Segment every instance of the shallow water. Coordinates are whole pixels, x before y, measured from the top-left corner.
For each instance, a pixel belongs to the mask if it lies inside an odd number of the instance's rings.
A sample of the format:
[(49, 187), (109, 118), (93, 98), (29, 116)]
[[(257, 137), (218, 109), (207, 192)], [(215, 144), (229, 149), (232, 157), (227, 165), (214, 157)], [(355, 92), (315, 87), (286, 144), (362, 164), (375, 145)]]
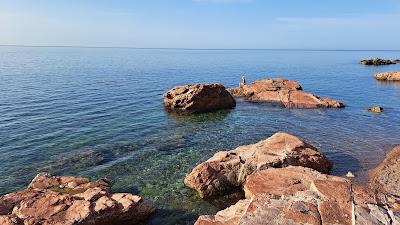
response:
[[(108, 177), (114, 181), (114, 190), (136, 193), (154, 202), (159, 209), (148, 224), (191, 224), (199, 214), (213, 213), (218, 209), (197, 197), (196, 193), (184, 187), (183, 178), (196, 165), (221, 150), (229, 150), (240, 145), (258, 142), (278, 131), (285, 131), (300, 137), (317, 147), (335, 163), (333, 174), (342, 176), (348, 171), (354, 171), (360, 183), (366, 180), (365, 171), (373, 167), (393, 145), (400, 143), (400, 84), (379, 82), (373, 79), (373, 74), (380, 71), (400, 70), (400, 64), (378, 67), (358, 65), (359, 59), (377, 56), (385, 58), (400, 58), (400, 52), (368, 51), (284, 51), (262, 50), (167, 50), (95, 48), (56, 48), (0, 47), (0, 194), (18, 190), (26, 186), (36, 173), (46, 171), (58, 175), (75, 175), (93, 178)], [(282, 77), (299, 81), (305, 90), (323, 96), (331, 97), (345, 102), (348, 108), (333, 110), (291, 110), (269, 105), (248, 103), (239, 100), (236, 109), (189, 116), (179, 116), (165, 112), (162, 103), (162, 94), (173, 86), (191, 83), (221, 83), (228, 87), (237, 86), (241, 74), (245, 74), (248, 81), (269, 77)], [(378, 104), (385, 109), (383, 114), (371, 114), (364, 109)]]

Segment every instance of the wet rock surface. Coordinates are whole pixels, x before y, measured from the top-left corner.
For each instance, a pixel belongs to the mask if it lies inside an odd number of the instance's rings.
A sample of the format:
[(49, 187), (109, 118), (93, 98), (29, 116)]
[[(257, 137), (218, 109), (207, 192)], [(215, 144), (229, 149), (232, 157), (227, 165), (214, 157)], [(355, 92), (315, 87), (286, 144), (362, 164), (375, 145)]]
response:
[(224, 195), (241, 188), (247, 177), (256, 171), (265, 169), (271, 167), (285, 167), (291, 165), (295, 165), (313, 168), (324, 173), (329, 173), (332, 163), (315, 148), (296, 137), (285, 133), (277, 133), (265, 140), (251, 145), (242, 146), (230, 151), (224, 151), (216, 153), (213, 157), (197, 166), (193, 170), (185, 179), (185, 184), (194, 189), (199, 193), (201, 197), (209, 197), (219, 195)]
[(164, 104), (167, 109), (172, 110), (178, 111), (201, 112), (207, 112), (214, 111), (222, 109), (230, 109), (235, 107), (236, 103), (234, 99), (224, 86), (220, 84), (195, 84), (193, 85), (179, 86), (172, 89), (164, 94)]
[(248, 176), (244, 186), (246, 198), (214, 215), (205, 215), (198, 218), (195, 225), (223, 225), (227, 224), (232, 225), (238, 224), (245, 225), (289, 224), (293, 225), (308, 224), (340, 224), (347, 225), (358, 224), (379, 225), (400, 224), (400, 201), (399, 197), (400, 185), (400, 147), (396, 147), (388, 154), (386, 158), (377, 168), (372, 171), (370, 187), (353, 184), (350, 179), (323, 174), (313, 169), (297, 166), (290, 166), (283, 168), (270, 168), (259, 170)]
[(400, 81), (400, 72), (381, 72), (383, 73), (378, 73), (374, 75), (375, 79), (385, 81)]
[(329, 98), (323, 98), (304, 91), (299, 83), (290, 80), (279, 78), (271, 78), (273, 79), (258, 80), (251, 84), (244, 85), (237, 88), (229, 89), (233, 96), (240, 97), (244, 97), (247, 101), (256, 102), (267, 102), (278, 103), (287, 108), (341, 108), (346, 106), (343, 103)]
[(397, 63), (396, 60), (389, 60), (378, 58), (373, 58), (371, 59), (362, 60), (361, 59), (360, 64), (367, 65), (375, 65), (373, 66), (386, 65), (395, 64)]
[(137, 224), (147, 218), (150, 214), (154, 212), (154, 208), (138, 196), (127, 193), (111, 193), (111, 182), (105, 179), (92, 182), (85, 178), (51, 176), (48, 174), (43, 173), (37, 175), (26, 189), (21, 191), (8, 194), (0, 197), (0, 224), (5, 225), (48, 225), (75, 225), (80, 224), (84, 225), (129, 224)]

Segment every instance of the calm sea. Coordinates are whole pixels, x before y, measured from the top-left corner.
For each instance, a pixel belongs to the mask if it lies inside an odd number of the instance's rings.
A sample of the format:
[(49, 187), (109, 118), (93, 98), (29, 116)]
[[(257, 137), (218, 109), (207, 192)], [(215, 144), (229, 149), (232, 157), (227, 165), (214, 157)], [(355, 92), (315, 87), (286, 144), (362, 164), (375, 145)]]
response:
[[(184, 187), (183, 178), (194, 166), (221, 150), (228, 150), (241, 145), (258, 142), (278, 131), (283, 131), (299, 136), (318, 148), (334, 162), (333, 175), (343, 175), (349, 171), (355, 172), (359, 182), (365, 182), (367, 170), (374, 166), (394, 144), (400, 144), (400, 84), (378, 82), (373, 79), (373, 74), (380, 71), (400, 70), (400, 65), (370, 67), (357, 64), (360, 59), (372, 57), (400, 58), (400, 52), (370, 51), (303, 51), (249, 50), (180, 50), (152, 49), (0, 47), (0, 194), (16, 191), (26, 186), (36, 173), (44, 171), (59, 175), (73, 175), (94, 178), (108, 177), (114, 181), (114, 190), (139, 194), (155, 203), (158, 210), (148, 224), (191, 224), (199, 214), (215, 213), (218, 209), (209, 203), (199, 199), (195, 192)], [(249, 82), (262, 78), (282, 77), (299, 81), (306, 91), (340, 100), (347, 104), (348, 108), (335, 110), (291, 110), (268, 105), (239, 102), (234, 110), (188, 116), (170, 115), (164, 111), (162, 94), (174, 86), (192, 83), (220, 83), (231, 88), (239, 83), (241, 74), (245, 74)], [(383, 114), (372, 114), (364, 110), (375, 105), (381, 105), (385, 110)]]

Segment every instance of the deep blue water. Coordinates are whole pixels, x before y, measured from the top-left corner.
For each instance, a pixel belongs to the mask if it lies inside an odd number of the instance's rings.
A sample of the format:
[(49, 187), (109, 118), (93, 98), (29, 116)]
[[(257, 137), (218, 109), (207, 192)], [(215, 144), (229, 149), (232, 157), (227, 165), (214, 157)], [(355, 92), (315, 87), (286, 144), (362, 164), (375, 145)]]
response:
[[(285, 131), (300, 137), (317, 147), (335, 163), (333, 174), (344, 175), (348, 170), (356, 173), (359, 182), (366, 181), (366, 171), (374, 166), (394, 144), (400, 144), (400, 84), (378, 82), (373, 79), (373, 74), (380, 71), (400, 70), (400, 65), (373, 67), (358, 65), (360, 59), (378, 56), (391, 59), (400, 58), (400, 52), (368, 51), (288, 51), (258, 50), (192, 50), (88, 48), (62, 48), (0, 47), (0, 194), (18, 190), (26, 186), (36, 173), (46, 171), (58, 175), (75, 175), (93, 178), (108, 177), (114, 181), (114, 190), (137, 193), (154, 202), (159, 209), (157, 214), (150, 220), (149, 224), (190, 224), (200, 214), (213, 213), (218, 209), (207, 202), (200, 200), (194, 192), (184, 187), (183, 178), (193, 167), (218, 151), (231, 149), (240, 145), (258, 142), (278, 131)], [(234, 110), (188, 116), (171, 115), (165, 112), (162, 103), (162, 94), (174, 86), (192, 83), (221, 83), (228, 87), (237, 86), (241, 74), (245, 74), (248, 82), (261, 78), (282, 77), (299, 81), (305, 90), (322, 96), (331, 97), (345, 102), (348, 108), (335, 110), (291, 110), (267, 105), (239, 102)], [(378, 115), (369, 113), (364, 109), (378, 104), (386, 110)]]

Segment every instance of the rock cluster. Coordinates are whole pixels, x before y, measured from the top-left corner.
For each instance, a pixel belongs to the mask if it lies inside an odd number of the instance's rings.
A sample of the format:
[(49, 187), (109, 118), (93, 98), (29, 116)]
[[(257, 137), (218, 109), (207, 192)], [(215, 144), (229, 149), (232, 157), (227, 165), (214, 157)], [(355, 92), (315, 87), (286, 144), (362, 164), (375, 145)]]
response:
[(371, 188), (361, 186), (354, 184), (349, 179), (322, 174), (309, 168), (291, 166), (284, 168), (270, 168), (258, 171), (249, 176), (244, 186), (247, 198), (226, 209), (219, 212), (215, 215), (200, 216), (195, 225), (230, 225), (289, 224), (293, 225), (310, 224), (341, 224), (346, 225), (359, 224), (374, 225), (378, 224), (393, 225), (400, 224), (400, 201), (399, 197), (400, 157), (400, 148), (396, 148), (378, 168), (374, 170), (373, 177), (371, 181)]
[(277, 133), (265, 140), (251, 145), (242, 146), (230, 151), (224, 151), (216, 153), (213, 157), (195, 167), (189, 175), (185, 179), (185, 184), (194, 189), (199, 193), (201, 197), (207, 197), (223, 195), (242, 188), (243, 183), (247, 180), (247, 177), (256, 171), (272, 167), (284, 167), (290, 165), (309, 167), (327, 174), (332, 167), (332, 163), (315, 148), (296, 137), (285, 133)]
[(201, 112), (206, 112), (218, 110), (223, 109), (229, 109), (234, 108), (236, 104), (235, 100), (222, 84), (194, 84), (193, 85), (179, 86), (175, 87), (166, 93), (164, 95), (164, 104), (166, 108), (178, 111)]
[(383, 72), (375, 74), (375, 79), (379, 80), (388, 81), (400, 81), (400, 72)]
[(65, 177), (51, 176), (48, 174), (43, 173), (37, 175), (26, 189), (2, 196), (0, 196), (0, 224), (3, 225), (90, 225), (137, 224), (147, 218), (150, 214), (154, 212), (154, 208), (138, 196), (127, 193), (112, 193), (110, 180), (102, 179), (95, 182), (90, 182), (87, 178)]
[(224, 210), (220, 211), (215, 215), (205, 215), (198, 218), (195, 225), (247, 225), (288, 224), (292, 225), (309, 224), (341, 224), (345, 225), (360, 224), (374, 225), (379, 224), (400, 224), (400, 147), (396, 147), (387, 157), (373, 172), (370, 187), (356, 185), (350, 179), (324, 174), (312, 168), (307, 168), (303, 166), (272, 167), (260, 168), (247, 176), (246, 181), (242, 184), (246, 199), (240, 201)]
[(373, 66), (385, 65), (396, 64), (397, 62), (397, 60), (388, 60), (377, 58), (373, 58), (371, 59), (362, 60), (361, 59), (360, 64), (367, 65), (375, 65)]
[(233, 96), (240, 97), (244, 97), (247, 101), (256, 102), (271, 102), (278, 103), (287, 108), (340, 108), (344, 107), (344, 104), (340, 102), (333, 99), (327, 98), (323, 98), (304, 91), (299, 83), (290, 80), (279, 78), (270, 79), (258, 80), (251, 84), (244, 85), (237, 88), (229, 89)]

